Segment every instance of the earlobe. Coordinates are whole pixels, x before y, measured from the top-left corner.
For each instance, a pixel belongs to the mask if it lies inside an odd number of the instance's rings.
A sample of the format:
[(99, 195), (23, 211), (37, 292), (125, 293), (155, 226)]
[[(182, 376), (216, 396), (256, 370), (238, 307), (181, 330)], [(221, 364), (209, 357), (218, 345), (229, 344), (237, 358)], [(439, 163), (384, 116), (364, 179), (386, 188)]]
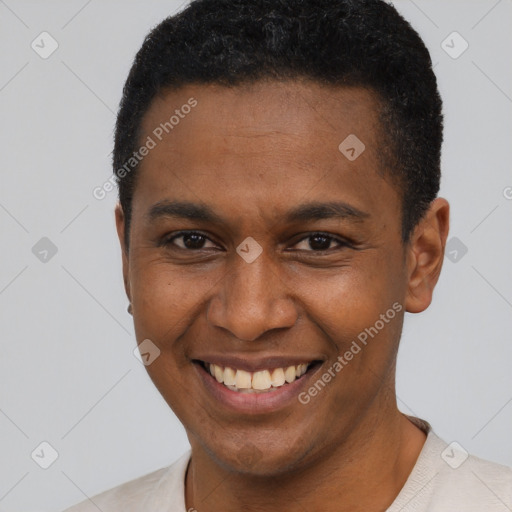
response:
[(439, 278), (444, 258), (444, 252), (449, 229), (449, 204), (444, 198), (437, 198), (431, 204), (430, 208), (416, 227), (409, 242), (407, 258), (408, 266), (408, 286), (405, 303), (406, 311), (416, 313), (424, 311), (431, 303), (434, 288)]
[(129, 280), (129, 268), (128, 253), (127, 249), (125, 245), (125, 220), (124, 213), (120, 204), (118, 203), (115, 208), (115, 218), (116, 226), (118, 237), (120, 243), (122, 256), (122, 263), (123, 279), (126, 293), (129, 300), (131, 301), (131, 296)]

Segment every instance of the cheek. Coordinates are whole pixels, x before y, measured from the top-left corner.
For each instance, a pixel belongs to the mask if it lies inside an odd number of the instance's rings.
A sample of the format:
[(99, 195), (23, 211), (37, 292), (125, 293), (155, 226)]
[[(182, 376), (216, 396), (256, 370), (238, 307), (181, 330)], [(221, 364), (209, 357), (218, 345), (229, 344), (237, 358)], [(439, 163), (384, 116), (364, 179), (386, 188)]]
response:
[[(335, 278), (316, 280), (314, 287), (322, 293), (296, 289), (310, 300), (304, 305), (308, 315), (317, 326), (318, 335), (325, 339), (325, 345), (331, 347), (330, 352), (332, 357), (326, 369), (333, 376), (332, 383), (330, 404), (336, 404), (332, 410), (357, 410), (369, 402), (388, 378), (393, 367), (399, 342), (403, 319), (403, 302), (396, 279), (389, 278), (391, 270), (381, 266), (379, 271), (369, 270), (364, 273), (351, 270), (343, 271)], [(359, 398), (354, 400), (356, 394)]]
[[(403, 319), (402, 271), (394, 257), (379, 257), (376, 251), (359, 259), (358, 263), (323, 278), (316, 276), (309, 285), (296, 284), (296, 292), (307, 298), (304, 307), (308, 315), (319, 327), (318, 332), (332, 348), (332, 362), (330, 366), (336, 376), (333, 381), (335, 384), (332, 388), (332, 401), (349, 409), (356, 408), (370, 400), (388, 376), (395, 360)], [(353, 402), (354, 393), (359, 394), (360, 400)], [(333, 368), (336, 361), (340, 364)]]
[(153, 339), (163, 350), (178, 349), (174, 346), (174, 340), (178, 340), (181, 335), (194, 324), (201, 312), (209, 292), (222, 277), (220, 269), (215, 269), (210, 272), (198, 271), (188, 268), (171, 265), (165, 261), (143, 258), (133, 260), (131, 285), (134, 313), (134, 322), (137, 340), (141, 341), (146, 338)]
[(402, 303), (404, 294), (403, 271), (393, 255), (380, 255), (381, 251), (371, 250), (364, 254), (360, 253), (350, 265), (323, 274), (309, 270), (304, 272), (306, 276), (296, 280), (292, 286), (301, 300), (308, 315), (325, 329), (333, 340), (339, 339), (346, 340), (355, 336), (367, 327), (374, 324), (395, 302)]
[(187, 418), (188, 411), (194, 398), (190, 396), (188, 382), (193, 380), (193, 367), (187, 357), (187, 345), (194, 336), (199, 335), (197, 319), (201, 314), (205, 296), (216, 280), (213, 275), (209, 276), (204, 271), (200, 276), (189, 269), (180, 268), (160, 259), (142, 256), (134, 257), (131, 263), (131, 279), (134, 326), (137, 342), (149, 339), (158, 347), (159, 355), (146, 369), (155, 386), (178, 417), (183, 420)]

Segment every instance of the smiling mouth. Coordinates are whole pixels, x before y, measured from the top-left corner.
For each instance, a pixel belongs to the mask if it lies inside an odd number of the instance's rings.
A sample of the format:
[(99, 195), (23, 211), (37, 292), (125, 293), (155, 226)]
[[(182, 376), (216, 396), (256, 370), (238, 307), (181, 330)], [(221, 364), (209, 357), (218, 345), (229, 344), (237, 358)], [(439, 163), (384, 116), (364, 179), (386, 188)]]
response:
[(243, 393), (266, 393), (275, 391), (303, 377), (306, 373), (319, 364), (318, 361), (278, 368), (266, 369), (253, 372), (227, 367), (223, 367), (216, 364), (203, 361), (197, 361), (201, 367), (220, 383), (232, 391)]

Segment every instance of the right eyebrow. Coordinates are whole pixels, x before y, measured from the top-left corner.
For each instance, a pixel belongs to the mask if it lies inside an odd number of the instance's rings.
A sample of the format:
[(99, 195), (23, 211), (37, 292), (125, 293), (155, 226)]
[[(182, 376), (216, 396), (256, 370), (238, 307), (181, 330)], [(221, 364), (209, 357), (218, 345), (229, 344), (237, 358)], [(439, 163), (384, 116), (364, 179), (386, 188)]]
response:
[(165, 217), (183, 218), (190, 220), (197, 220), (220, 223), (225, 223), (224, 219), (217, 214), (209, 207), (205, 205), (196, 204), (188, 201), (177, 201), (163, 200), (154, 204), (149, 210), (146, 215), (149, 221), (154, 221), (160, 218)]

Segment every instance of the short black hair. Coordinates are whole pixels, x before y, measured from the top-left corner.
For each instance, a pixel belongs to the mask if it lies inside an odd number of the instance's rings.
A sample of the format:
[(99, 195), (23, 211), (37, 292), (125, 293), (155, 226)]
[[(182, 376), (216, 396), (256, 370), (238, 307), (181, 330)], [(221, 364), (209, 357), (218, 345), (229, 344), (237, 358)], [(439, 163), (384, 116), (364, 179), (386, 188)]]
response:
[(232, 87), (265, 79), (279, 80), (310, 79), (324, 85), (365, 87), (376, 93), (380, 106), (382, 164), (400, 188), (402, 200), (402, 240), (407, 242), (411, 232), (438, 194), (440, 182), (440, 164), (443, 126), (442, 105), (429, 52), (418, 34), (393, 6), (381, 0), (193, 0), (185, 9), (161, 22), (147, 35), (135, 58), (124, 87), (116, 124), (113, 163), (119, 189), (119, 198), (125, 217), (125, 242), (128, 249), (131, 207), (136, 181), (136, 164), (129, 173), (118, 173), (140, 145), (142, 119), (156, 95), (164, 89), (175, 89), (188, 84), (217, 84)]

